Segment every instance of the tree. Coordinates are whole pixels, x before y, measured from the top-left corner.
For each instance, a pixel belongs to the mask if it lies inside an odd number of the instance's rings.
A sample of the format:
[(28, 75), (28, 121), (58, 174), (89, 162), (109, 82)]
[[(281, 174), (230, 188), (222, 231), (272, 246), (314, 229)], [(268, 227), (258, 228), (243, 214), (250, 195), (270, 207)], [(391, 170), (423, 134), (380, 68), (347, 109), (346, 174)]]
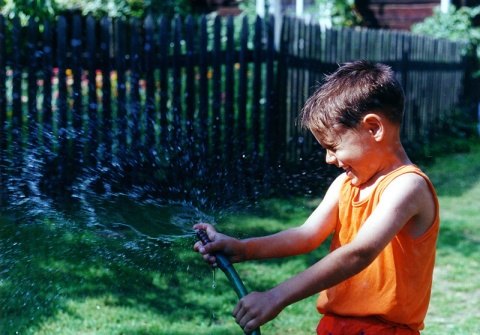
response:
[(168, 16), (181, 15), (183, 16), (191, 12), (191, 1), (177, 0), (145, 0), (74, 0), (0, 0), (1, 14), (10, 17), (17, 16), (26, 21), (30, 17), (34, 17), (40, 20), (53, 17), (68, 12), (77, 12), (85, 15), (89, 14), (98, 17), (108, 16), (111, 17), (136, 17), (141, 18), (145, 16), (149, 13), (156, 15), (164, 15)]
[[(442, 12), (439, 7), (435, 7), (433, 15), (431, 17), (427, 17), (424, 21), (413, 25), (411, 29), (413, 33), (421, 34), (431, 36), (437, 38), (442, 38), (451, 40), (466, 41), (469, 43), (469, 48), (466, 52), (476, 52), (477, 64), (480, 62), (480, 50), (479, 46), (480, 40), (480, 27), (474, 25), (474, 21), (480, 14), (480, 6), (470, 7), (465, 6), (457, 9), (453, 4), (446, 13)], [(480, 69), (477, 70), (476, 76), (480, 76)]]

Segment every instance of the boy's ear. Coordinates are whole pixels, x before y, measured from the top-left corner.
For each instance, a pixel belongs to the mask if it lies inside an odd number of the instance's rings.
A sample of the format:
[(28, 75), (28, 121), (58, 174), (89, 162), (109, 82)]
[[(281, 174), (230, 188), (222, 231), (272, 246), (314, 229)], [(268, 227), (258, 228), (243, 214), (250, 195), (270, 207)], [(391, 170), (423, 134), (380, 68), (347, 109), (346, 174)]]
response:
[(371, 135), (377, 141), (381, 140), (385, 134), (384, 133), (385, 130), (382, 118), (380, 115), (372, 113), (365, 115), (362, 121), (363, 124), (365, 128)]

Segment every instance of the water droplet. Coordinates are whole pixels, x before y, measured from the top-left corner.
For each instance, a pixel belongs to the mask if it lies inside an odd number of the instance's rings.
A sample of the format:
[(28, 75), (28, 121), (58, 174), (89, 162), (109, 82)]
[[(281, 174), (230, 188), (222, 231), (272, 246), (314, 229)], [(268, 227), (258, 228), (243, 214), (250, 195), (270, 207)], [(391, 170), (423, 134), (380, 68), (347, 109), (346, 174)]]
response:
[(215, 269), (213, 269), (212, 272), (212, 289), (216, 289), (215, 273), (216, 273)]

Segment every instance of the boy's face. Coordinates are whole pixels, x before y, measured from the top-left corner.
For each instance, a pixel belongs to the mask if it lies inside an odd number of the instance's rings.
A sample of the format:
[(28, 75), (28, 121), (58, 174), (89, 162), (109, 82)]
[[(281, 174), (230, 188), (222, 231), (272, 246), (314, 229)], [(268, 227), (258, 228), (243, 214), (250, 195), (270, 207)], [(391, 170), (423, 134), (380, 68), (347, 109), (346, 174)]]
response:
[(326, 163), (335, 165), (345, 170), (346, 176), (350, 179), (352, 184), (356, 186), (360, 186), (370, 180), (378, 171), (378, 163), (379, 159), (378, 154), (375, 154), (374, 146), (375, 142), (372, 135), (363, 125), (359, 125), (356, 129), (347, 129), (339, 125), (336, 125), (321, 135), (314, 131), (313, 133), (317, 140), (326, 150)]

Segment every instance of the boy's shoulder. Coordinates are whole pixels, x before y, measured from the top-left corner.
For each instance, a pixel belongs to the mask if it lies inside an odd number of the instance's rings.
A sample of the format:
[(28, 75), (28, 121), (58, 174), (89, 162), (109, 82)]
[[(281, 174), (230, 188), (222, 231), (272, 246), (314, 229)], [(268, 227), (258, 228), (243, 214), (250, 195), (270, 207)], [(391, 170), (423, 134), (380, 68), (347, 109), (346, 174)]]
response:
[(403, 182), (414, 183), (414, 184), (419, 183), (425, 186), (433, 186), (429, 178), (425, 172), (421, 168), (414, 164), (407, 164), (409, 165), (404, 165), (388, 174), (392, 182), (397, 180), (397, 182), (401, 181)]
[(404, 165), (386, 175), (381, 182), (385, 190), (390, 189), (394, 192), (404, 191), (412, 196), (421, 196), (425, 194), (432, 194), (436, 197), (434, 188), (429, 178), (418, 166), (413, 164)]

